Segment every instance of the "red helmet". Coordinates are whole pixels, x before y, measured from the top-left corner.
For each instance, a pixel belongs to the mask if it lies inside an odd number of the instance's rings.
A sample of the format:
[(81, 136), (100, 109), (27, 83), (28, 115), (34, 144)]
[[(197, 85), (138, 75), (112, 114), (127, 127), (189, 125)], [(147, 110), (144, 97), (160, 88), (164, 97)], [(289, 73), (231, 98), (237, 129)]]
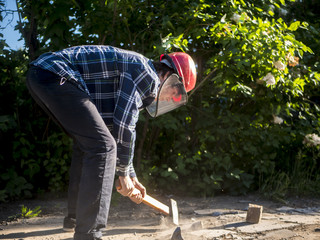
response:
[(160, 57), (160, 61), (164, 60), (164, 59), (168, 60), (174, 69), (174, 70), (181, 78), (185, 88), (186, 92), (188, 92), (193, 89), (196, 83), (196, 71), (195, 64), (192, 58), (187, 54), (183, 52), (175, 52), (167, 55), (163, 54)]
[(196, 70), (194, 62), (191, 57), (187, 54), (182, 52), (176, 52), (168, 55), (164, 55), (164, 54), (160, 56), (160, 61), (172, 68), (175, 71), (171, 75), (164, 79), (160, 86), (157, 96), (154, 100), (150, 105), (146, 107), (147, 112), (153, 117), (156, 117), (175, 109), (187, 103), (188, 97), (187, 92), (193, 89), (195, 85), (196, 81)]

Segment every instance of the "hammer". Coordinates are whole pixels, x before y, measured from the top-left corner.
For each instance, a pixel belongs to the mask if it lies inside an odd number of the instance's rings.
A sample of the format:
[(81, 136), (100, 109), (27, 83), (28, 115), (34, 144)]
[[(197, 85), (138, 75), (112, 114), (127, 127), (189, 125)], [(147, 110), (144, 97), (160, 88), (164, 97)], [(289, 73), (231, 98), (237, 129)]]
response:
[[(177, 203), (175, 200), (171, 199), (170, 198), (171, 205), (171, 209), (166, 205), (164, 204), (152, 197), (147, 194), (146, 194), (144, 198), (142, 199), (142, 203), (143, 203), (166, 215), (170, 215), (170, 211), (173, 219), (173, 223), (176, 225), (179, 225), (178, 210)], [(122, 188), (119, 180), (117, 179), (115, 183), (117, 190), (121, 190), (121, 188)], [(136, 191), (140, 191), (137, 189), (133, 190)]]

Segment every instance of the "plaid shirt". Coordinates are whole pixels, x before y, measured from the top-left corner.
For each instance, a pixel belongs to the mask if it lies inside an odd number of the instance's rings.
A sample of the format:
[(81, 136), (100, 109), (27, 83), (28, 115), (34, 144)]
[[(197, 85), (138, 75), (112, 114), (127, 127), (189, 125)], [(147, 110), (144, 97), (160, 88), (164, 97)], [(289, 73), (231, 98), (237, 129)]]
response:
[(139, 109), (155, 98), (160, 84), (160, 81), (150, 60), (137, 53), (109, 46), (77, 46), (62, 50), (62, 51), (46, 53), (40, 56), (37, 60), (32, 62), (31, 64), (55, 73), (61, 77), (61, 81), (70, 80), (91, 97), (95, 104), (104, 121), (111, 131), (117, 143), (117, 163), (116, 174), (122, 176), (136, 176), (132, 164), (136, 136), (135, 129), (139, 114)]

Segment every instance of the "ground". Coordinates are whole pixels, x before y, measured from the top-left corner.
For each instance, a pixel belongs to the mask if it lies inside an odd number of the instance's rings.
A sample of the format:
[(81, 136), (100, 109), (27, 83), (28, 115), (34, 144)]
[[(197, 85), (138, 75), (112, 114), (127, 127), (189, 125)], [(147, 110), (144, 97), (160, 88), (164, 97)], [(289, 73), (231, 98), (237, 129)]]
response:
[[(320, 240), (320, 199), (314, 198), (291, 198), (281, 203), (263, 199), (257, 195), (243, 196), (219, 196), (211, 198), (198, 198), (152, 195), (169, 206), (169, 199), (174, 198), (178, 204), (181, 233), (184, 240), (250, 239), (281, 240)], [(62, 231), (62, 223), (66, 210), (66, 198), (51, 197), (18, 202), (0, 204), (0, 239), (15, 240), (72, 240), (73, 233)], [(103, 229), (103, 240), (170, 240), (177, 226), (173, 225), (171, 217), (165, 217), (143, 204), (137, 205), (122, 197), (118, 197), (112, 202), (107, 229)], [(249, 203), (263, 206), (262, 220), (256, 224), (251, 224), (246, 222), (247, 211)], [(16, 218), (11, 217), (21, 213), (20, 204), (32, 209), (37, 206), (41, 206), (42, 212), (38, 217), (27, 219)]]

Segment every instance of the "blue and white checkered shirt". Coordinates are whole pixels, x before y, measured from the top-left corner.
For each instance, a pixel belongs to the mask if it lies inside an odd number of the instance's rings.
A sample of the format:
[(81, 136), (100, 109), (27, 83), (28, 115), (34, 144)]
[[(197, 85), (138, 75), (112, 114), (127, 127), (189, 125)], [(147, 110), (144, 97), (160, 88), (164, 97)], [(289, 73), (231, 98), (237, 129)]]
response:
[(72, 81), (78, 85), (80, 89), (88, 93), (94, 102), (105, 123), (110, 129), (117, 143), (118, 148), (117, 155), (117, 165), (116, 174), (122, 176), (136, 176), (132, 164), (136, 135), (135, 128), (139, 113), (139, 109), (154, 99), (160, 85), (160, 81), (152, 63), (149, 59), (135, 52), (125, 50), (109, 46), (90, 46), (78, 46), (65, 49), (61, 51), (46, 53), (40, 56), (37, 60), (32, 62), (31, 64), (47, 70), (59, 75), (63, 79)]

